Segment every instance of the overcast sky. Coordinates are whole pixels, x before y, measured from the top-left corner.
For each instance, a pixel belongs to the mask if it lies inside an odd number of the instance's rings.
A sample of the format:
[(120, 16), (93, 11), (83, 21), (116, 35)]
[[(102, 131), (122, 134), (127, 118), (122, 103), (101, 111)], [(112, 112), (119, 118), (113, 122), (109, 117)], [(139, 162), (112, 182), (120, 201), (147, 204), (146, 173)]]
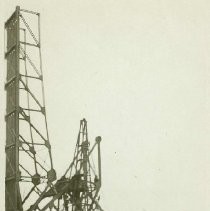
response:
[(0, 5), (0, 40), (1, 67), (0, 76), (0, 126), (1, 141), (0, 148), (0, 158), (2, 162), (0, 169), (0, 196), (2, 200), (0, 210), (4, 210), (3, 200), (4, 166), (5, 124), (4, 120), (5, 108), (5, 94), (3, 89), (6, 71), (3, 56), (3, 24), (19, 4), (21, 8), (37, 11), (41, 13), (41, 31), (44, 78), (48, 121), (50, 137), (53, 153), (53, 159), (58, 175), (62, 175), (72, 158), (79, 126), (79, 120), (85, 117), (88, 121), (90, 141), (98, 135), (102, 135), (102, 165), (103, 183), (101, 193), (101, 204), (105, 211), (210, 211), (210, 1), (206, 0), (78, 0), (39, 0), (11, 1), (1, 0)]

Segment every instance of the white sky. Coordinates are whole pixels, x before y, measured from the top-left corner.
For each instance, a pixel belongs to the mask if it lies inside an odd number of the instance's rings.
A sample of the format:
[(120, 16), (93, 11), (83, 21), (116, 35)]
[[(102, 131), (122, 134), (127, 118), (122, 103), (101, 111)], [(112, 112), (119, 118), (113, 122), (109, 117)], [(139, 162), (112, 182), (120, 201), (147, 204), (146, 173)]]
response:
[(5, 108), (5, 94), (3, 88), (5, 80), (5, 66), (3, 58), (3, 23), (12, 13), (18, 4), (22, 8), (41, 12), (41, 31), (44, 79), (49, 129), (55, 167), (61, 176), (72, 158), (79, 126), (79, 120), (84, 117), (88, 120), (90, 139), (94, 140), (97, 135), (102, 135), (102, 164), (103, 184), (101, 194), (101, 204), (106, 211), (210, 211), (210, 205), (210, 30), (210, 1), (204, 0), (143, 0), (44, 0), (11, 1), (1, 0), (0, 5), (0, 50), (1, 57), (0, 86), (0, 118), (0, 129), (1, 139), (0, 152), (1, 166), (0, 170), (1, 200), (0, 210), (4, 210), (4, 162), (5, 124), (4, 120)]

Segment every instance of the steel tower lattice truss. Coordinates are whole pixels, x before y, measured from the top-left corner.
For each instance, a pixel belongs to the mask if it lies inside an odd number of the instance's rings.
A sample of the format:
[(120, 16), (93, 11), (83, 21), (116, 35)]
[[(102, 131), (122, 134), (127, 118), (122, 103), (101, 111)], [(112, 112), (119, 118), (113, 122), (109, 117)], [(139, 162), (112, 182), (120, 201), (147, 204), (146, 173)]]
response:
[[(6, 144), (5, 148), (6, 156), (5, 199), (5, 211), (21, 211), (46, 210), (85, 211), (102, 210), (98, 202), (99, 198), (99, 192), (101, 185), (101, 165), (100, 144), (101, 138), (97, 137), (94, 145), (90, 148), (90, 144), (88, 139), (87, 122), (85, 119), (81, 120), (80, 127), (73, 160), (63, 176), (58, 180), (56, 180), (56, 173), (53, 166), (46, 116), (43, 80), (41, 54), (40, 29), (40, 14), (35, 12), (21, 9), (17, 6), (15, 11), (5, 24), (6, 40), (5, 58), (7, 62), (7, 75), (5, 87), (7, 97), (6, 114), (5, 118), (6, 124)], [(98, 170), (96, 171), (90, 157), (97, 145)]]

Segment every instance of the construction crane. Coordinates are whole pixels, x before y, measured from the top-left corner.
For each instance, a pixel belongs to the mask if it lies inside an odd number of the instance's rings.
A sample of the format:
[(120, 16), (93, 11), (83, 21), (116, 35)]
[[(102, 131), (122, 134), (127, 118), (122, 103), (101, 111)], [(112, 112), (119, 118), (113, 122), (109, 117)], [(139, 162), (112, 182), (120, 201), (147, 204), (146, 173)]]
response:
[[(5, 187), (5, 211), (42, 211), (46, 210), (69, 211), (90, 211), (103, 210), (99, 204), (99, 193), (101, 186), (101, 157), (100, 148), (101, 136), (96, 137), (95, 142), (91, 148), (88, 137), (87, 122), (85, 119), (81, 119), (76, 146), (72, 161), (61, 178), (57, 179), (56, 172), (54, 168), (48, 131), (44, 92), (41, 51), (40, 26), (40, 13), (22, 9), (18, 5), (15, 11), (5, 23), (5, 34), (6, 38), (5, 57), (7, 64), (7, 73), (5, 86), (7, 102), (5, 119), (6, 123), (6, 144), (5, 148), (6, 158)], [(97, 150), (97, 170), (89, 157)]]

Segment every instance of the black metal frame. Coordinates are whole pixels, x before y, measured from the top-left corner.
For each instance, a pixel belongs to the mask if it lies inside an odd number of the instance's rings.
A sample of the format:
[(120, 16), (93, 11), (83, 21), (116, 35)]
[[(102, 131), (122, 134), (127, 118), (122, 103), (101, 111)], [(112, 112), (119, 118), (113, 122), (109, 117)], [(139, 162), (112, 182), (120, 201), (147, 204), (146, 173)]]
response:
[[(22, 9), (17, 6), (15, 11), (11, 17), (5, 22), (5, 29), (7, 37), (7, 42), (5, 52), (5, 58), (7, 61), (7, 76), (5, 88), (7, 94), (6, 125), (6, 145), (5, 150), (6, 154), (5, 205), (6, 211), (14, 211), (55, 210), (59, 211), (63, 210), (67, 211), (71, 208), (72, 211), (89, 211), (102, 210), (98, 202), (99, 198), (99, 191), (101, 187), (101, 164), (100, 145), (101, 137), (97, 137), (94, 145), (90, 148), (90, 144), (88, 138), (87, 121), (84, 119), (80, 121), (80, 127), (75, 151), (73, 159), (62, 178), (56, 181), (56, 173), (53, 166), (51, 151), (51, 146), (49, 140), (45, 104), (41, 52), (40, 29), (40, 13)], [(98, 147), (98, 170), (96, 174), (90, 160), (90, 157), (97, 145)], [(37, 18), (37, 23), (30, 25), (27, 21), (27, 14)], [(28, 48), (34, 49), (39, 52), (35, 59), (34, 59)], [(45, 151), (46, 158), (49, 162), (48, 164), (41, 157), (41, 150)], [(39, 91), (32, 88), (33, 81), (40, 87)], [(32, 30), (35, 25), (37, 28), (37, 34)], [(38, 123), (33, 118), (35, 114), (38, 119)], [(26, 188), (26, 194), (22, 193)], [(42, 127), (39, 126), (42, 122)], [(31, 39), (28, 39), (29, 35)]]
[[(44, 92), (41, 58), (40, 25), (40, 14), (25, 10), (20, 9), (20, 7), (16, 7), (16, 10), (13, 15), (9, 18), (5, 24), (7, 39), (5, 58), (7, 61), (7, 80), (5, 85), (5, 89), (7, 93), (7, 106), (5, 119), (6, 121), (6, 145), (5, 149), (6, 153), (6, 176), (5, 180), (6, 186), (6, 194), (5, 199), (6, 205), (6, 211), (21, 211), (27, 209), (27, 202), (34, 193), (39, 197), (44, 187), (51, 183), (57, 178), (53, 166), (47, 124), (45, 107)], [(38, 28), (38, 38), (34, 35), (33, 31), (25, 19), (25, 13), (29, 13), (39, 19), (36, 25)], [(38, 125), (31, 118), (35, 113), (39, 113), (45, 126), (42, 130), (45, 134), (38, 129)], [(37, 151), (37, 147), (41, 148), (46, 151), (49, 162), (49, 166), (39, 158)], [(32, 91), (30, 88), (30, 83), (29, 78), (38, 82), (42, 90), (41, 93)], [(34, 62), (26, 49), (29, 48), (37, 48), (38, 52), (38, 56)], [(28, 192), (24, 196), (20, 193), (23, 183), (27, 183)], [(28, 159), (29, 164), (34, 166), (34, 168), (28, 168), (21, 163), (21, 159)], [(31, 69), (38, 76), (30, 75), (28, 72), (29, 64)], [(34, 42), (27, 42), (27, 36), (31, 36)], [(23, 101), (28, 103), (26, 106), (21, 105)], [(22, 41), (19, 34), (23, 33), (23, 39)], [(37, 97), (42, 96), (42, 103)], [(38, 142), (35, 137), (35, 134), (39, 136)], [(35, 103), (38, 109), (33, 108)], [(25, 128), (21, 130), (21, 124)], [(30, 137), (29, 137), (25, 134), (30, 134)]]

